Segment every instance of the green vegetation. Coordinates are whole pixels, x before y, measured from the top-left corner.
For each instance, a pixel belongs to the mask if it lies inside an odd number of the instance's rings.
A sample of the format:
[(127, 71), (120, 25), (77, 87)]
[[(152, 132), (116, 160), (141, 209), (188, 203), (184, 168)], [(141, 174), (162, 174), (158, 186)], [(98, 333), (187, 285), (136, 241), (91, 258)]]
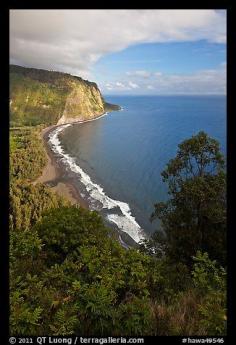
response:
[[(190, 248), (189, 237), (182, 234), (177, 243), (172, 240), (171, 231), (175, 232), (176, 227), (169, 228), (165, 226), (170, 224), (171, 214), (166, 211), (166, 218), (161, 213), (161, 220), (171, 244), (166, 243), (166, 237), (157, 232), (148, 242), (142, 244), (139, 249), (124, 249), (114, 238), (111, 231), (104, 226), (102, 219), (97, 213), (74, 207), (41, 184), (32, 185), (32, 180), (38, 176), (45, 162), (45, 154), (39, 135), (41, 127), (27, 128), (26, 127), (11, 130), (10, 141), (11, 146), (10, 237), (10, 318), (11, 335), (66, 335), (70, 334), (91, 335), (128, 335), (224, 335), (226, 331), (226, 272), (217, 258), (222, 258), (223, 245), (218, 244), (213, 251), (205, 252), (205, 242)], [(218, 153), (217, 143), (201, 133), (199, 135), (181, 144), (177, 159), (171, 161), (163, 175), (168, 180), (171, 176), (172, 200), (172, 211), (178, 221), (173, 199), (179, 197), (181, 202), (175, 203), (184, 218), (183, 200), (186, 189), (189, 198), (190, 181), (194, 182), (191, 188), (192, 203), (188, 200), (186, 212), (189, 212), (192, 205), (191, 218), (197, 203), (193, 202), (197, 196), (196, 176), (180, 174), (180, 167), (183, 168), (189, 157), (182, 152), (188, 151), (190, 155), (200, 153), (187, 149), (189, 144), (203, 143), (199, 150), (205, 147), (204, 156), (209, 152), (208, 142), (214, 147), (212, 157), (216, 157), (217, 169), (213, 174), (202, 170), (202, 184), (205, 177), (210, 182), (220, 174), (222, 179), (223, 159)], [(210, 183), (204, 191), (207, 201), (207, 209), (203, 208), (206, 215), (213, 207), (219, 218), (223, 211), (216, 210), (216, 206), (222, 207), (220, 196), (222, 192), (217, 183)], [(208, 235), (207, 229), (211, 230), (212, 214), (204, 230), (205, 239)], [(175, 245), (182, 246), (182, 251), (173, 255)], [(214, 205), (211, 204), (209, 194), (214, 196)], [(206, 200), (201, 192), (197, 200)], [(219, 233), (225, 229), (220, 221)], [(179, 220), (179, 225), (176, 229), (181, 229)]]
[[(226, 190), (224, 160), (219, 150), (219, 143), (202, 132), (180, 144), (177, 156), (170, 161), (162, 175), (169, 187), (170, 201), (156, 204), (151, 220), (157, 217), (161, 220), (162, 230), (154, 233), (150, 240), (144, 242), (137, 248), (126, 250), (116, 240), (113, 231), (104, 225), (101, 216), (94, 212), (73, 206), (66, 200), (51, 192), (46, 185), (32, 183), (39, 177), (46, 162), (46, 157), (40, 133), (45, 125), (55, 124), (62, 114), (67, 101), (67, 110), (74, 109), (74, 100), (81, 94), (78, 87), (68, 103), (68, 97), (71, 92), (73, 83), (78, 83), (88, 89), (89, 104), (94, 111), (98, 111), (103, 104), (105, 110), (118, 110), (117, 106), (106, 104), (101, 96), (101, 104), (95, 103), (97, 85), (63, 73), (11, 66), (11, 84), (10, 179), (10, 331), (12, 335), (66, 335), (73, 334), (102, 336), (106, 335), (123, 336), (154, 335), (197, 335), (220, 336), (226, 334)], [(87, 107), (87, 103), (81, 105), (81, 109)]]
[(108, 237), (108, 230), (104, 228), (101, 219), (96, 213), (70, 207), (53, 210), (44, 215), (43, 219), (29, 230), (13, 231), (11, 237), (11, 334), (42, 334), (119, 335), (137, 335), (212, 334), (225, 334), (225, 307), (224, 272), (222, 268), (216, 268), (215, 264), (202, 254), (197, 254), (196, 259), (197, 265), (192, 272), (193, 276), (182, 266), (171, 266), (167, 261), (159, 261), (134, 249), (125, 250), (113, 239)]
[[(119, 110), (118, 106), (106, 103), (102, 97), (96, 84), (68, 74), (59, 72), (42, 70), (42, 69), (27, 68), (11, 65), (10, 68), (10, 122), (11, 126), (36, 126), (41, 124), (48, 125), (56, 124), (65, 111), (67, 117), (72, 117), (81, 116), (85, 118), (91, 115), (101, 115), (106, 107), (106, 111)], [(66, 102), (70, 97), (70, 102)]]
[(42, 169), (46, 164), (47, 160), (42, 141), (40, 137), (40, 132), (43, 127), (39, 126), (34, 128), (28, 127), (15, 127), (11, 128), (10, 133), (10, 168), (11, 180), (18, 179), (23, 179), (28, 181), (32, 181), (36, 179), (41, 173)]
[(15, 230), (23, 228), (28, 229), (37, 221), (41, 219), (43, 212), (51, 208), (67, 205), (69, 203), (53, 193), (45, 186), (41, 184), (32, 185), (32, 182), (38, 177), (39, 177), (47, 160), (40, 134), (42, 127), (31, 127), (11, 128), (10, 135), (10, 228)]
[(215, 140), (209, 137), (203, 132), (199, 132), (199, 134), (181, 143), (176, 158), (172, 159), (168, 164), (166, 170), (162, 172), (163, 180), (168, 182), (170, 199), (165, 203), (162, 202), (155, 205), (155, 211), (152, 216), (152, 219), (159, 218), (162, 222), (162, 227), (166, 236), (162, 236), (162, 244), (164, 252), (175, 261), (180, 261), (191, 266), (192, 256), (199, 250), (207, 252), (212, 259), (216, 259), (224, 266), (226, 262), (226, 176), (224, 168), (224, 159), (219, 149), (219, 143)]
[[(14, 70), (10, 74), (10, 97), (11, 101), (10, 105), (11, 115), (10, 119), (12, 126), (19, 126), (24, 125), (33, 126), (43, 124), (51, 125), (56, 123), (62, 115), (65, 107), (66, 99), (69, 93), (70, 89), (68, 82), (66, 84), (63, 78), (58, 79), (56, 83), (52, 81), (41, 78), (36, 79), (30, 75), (18, 73)], [(46, 71), (40, 70), (38, 74), (42, 73), (42, 75), (46, 74)], [(47, 73), (50, 77), (52, 73)]]
[(105, 111), (117, 111), (121, 109), (122, 108), (118, 105), (116, 105), (108, 103), (105, 102)]

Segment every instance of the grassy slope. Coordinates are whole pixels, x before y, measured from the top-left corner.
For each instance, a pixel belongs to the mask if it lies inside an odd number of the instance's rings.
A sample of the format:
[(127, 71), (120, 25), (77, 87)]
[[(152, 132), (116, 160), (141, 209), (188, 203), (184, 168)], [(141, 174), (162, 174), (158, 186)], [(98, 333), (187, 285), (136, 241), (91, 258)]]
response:
[[(101, 219), (96, 213), (72, 207), (62, 207), (69, 205), (66, 201), (50, 192), (49, 188), (40, 184), (33, 186), (30, 182), (39, 175), (45, 163), (45, 156), (39, 135), (41, 127), (31, 127), (12, 128), (10, 136), (11, 161), (10, 180), (10, 309), (11, 334), (16, 335), (39, 335), (43, 334), (58, 335), (78, 334), (103, 335), (221, 335), (225, 334), (225, 285), (221, 269), (216, 269), (215, 264), (206, 257), (200, 256), (198, 264), (191, 274), (183, 265), (152, 257), (133, 249), (126, 251), (108, 236)], [(11, 92), (16, 96), (17, 102), (14, 106), (19, 107), (12, 112), (12, 122), (19, 125), (43, 123), (50, 124), (57, 120), (55, 109), (59, 111), (65, 102), (64, 98), (68, 91), (67, 76), (55, 73), (34, 72), (24, 75), (24, 70), (16, 74), (13, 67), (11, 78)], [(52, 108), (42, 108), (41, 102), (45, 102), (45, 95)], [(29, 92), (33, 98), (24, 104)]]
[(12, 65), (10, 67), (10, 122), (11, 126), (19, 126), (24, 125), (33, 126), (41, 124), (49, 125), (56, 124), (59, 119), (62, 115), (65, 108), (68, 97), (74, 91), (75, 97), (78, 101), (72, 102), (71, 106), (67, 104), (67, 109), (68, 117), (73, 117), (81, 112), (86, 116), (94, 112), (97, 116), (105, 110), (117, 110), (119, 107), (105, 103), (96, 84), (68, 74), (57, 72), (23, 67)]

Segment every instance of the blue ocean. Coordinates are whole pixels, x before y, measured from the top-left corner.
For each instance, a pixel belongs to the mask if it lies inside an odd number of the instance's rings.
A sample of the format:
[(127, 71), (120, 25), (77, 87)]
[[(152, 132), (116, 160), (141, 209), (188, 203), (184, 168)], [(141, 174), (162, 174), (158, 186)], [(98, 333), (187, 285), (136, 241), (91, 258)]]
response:
[(175, 157), (179, 143), (202, 130), (220, 142), (222, 152), (226, 155), (226, 96), (109, 96), (105, 97), (107, 102), (120, 105), (123, 110), (112, 112), (94, 121), (61, 126), (51, 133), (51, 146), (67, 167), (68, 174), (74, 174), (74, 178), (83, 197), (88, 201), (90, 209), (97, 210), (102, 214), (106, 222), (118, 228), (120, 233), (124, 232), (137, 242), (142, 238), (147, 237), (161, 226), (158, 221), (151, 223), (149, 219), (154, 209), (154, 204), (168, 199), (167, 186), (162, 182), (161, 173), (170, 159)]

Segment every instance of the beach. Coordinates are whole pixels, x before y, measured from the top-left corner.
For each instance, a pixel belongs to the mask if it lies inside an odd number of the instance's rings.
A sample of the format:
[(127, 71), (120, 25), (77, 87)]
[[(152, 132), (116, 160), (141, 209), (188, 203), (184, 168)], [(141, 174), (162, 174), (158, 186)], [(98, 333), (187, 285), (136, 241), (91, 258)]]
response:
[[(78, 186), (75, 182), (73, 178), (68, 176), (68, 172), (65, 166), (56, 155), (52, 150), (48, 142), (50, 133), (56, 129), (59, 125), (53, 125), (43, 129), (40, 134), (41, 138), (43, 141), (47, 158), (47, 163), (43, 169), (42, 174), (31, 184), (35, 185), (38, 183), (42, 183), (48, 186), (51, 191), (65, 198), (73, 205), (79, 205), (85, 209), (89, 209), (89, 205), (87, 201), (83, 199), (78, 188)], [(105, 218), (104, 220), (105, 225), (108, 226), (115, 237), (120, 243), (124, 248), (135, 247), (137, 245), (133, 239), (126, 233), (120, 230), (115, 224), (111, 225)]]
[[(42, 183), (47, 185), (54, 192), (66, 198), (72, 205), (78, 204), (84, 208), (89, 209), (89, 205), (81, 196), (80, 192), (71, 179), (71, 181), (68, 180), (68, 175), (66, 179), (64, 178), (65, 172), (65, 167), (57, 160), (48, 143), (50, 133), (62, 124), (58, 125), (52, 125), (43, 129), (40, 134), (42, 140), (44, 144), (45, 150), (47, 157), (47, 163), (43, 170), (41, 175), (32, 183), (34, 185), (38, 183)], [(108, 114), (105, 112), (99, 116), (92, 119), (81, 121), (81, 120), (73, 122), (74, 123), (78, 122), (79, 123), (88, 122), (96, 120)]]
[(81, 196), (79, 191), (69, 180), (64, 178), (65, 172), (65, 167), (61, 164), (57, 160), (50, 147), (48, 144), (48, 137), (51, 131), (52, 131), (58, 126), (54, 125), (43, 129), (40, 134), (44, 144), (45, 150), (47, 157), (47, 163), (43, 170), (41, 175), (32, 183), (35, 185), (38, 183), (42, 183), (48, 186), (50, 190), (65, 198), (73, 205), (78, 204), (84, 208), (89, 209), (88, 204)]

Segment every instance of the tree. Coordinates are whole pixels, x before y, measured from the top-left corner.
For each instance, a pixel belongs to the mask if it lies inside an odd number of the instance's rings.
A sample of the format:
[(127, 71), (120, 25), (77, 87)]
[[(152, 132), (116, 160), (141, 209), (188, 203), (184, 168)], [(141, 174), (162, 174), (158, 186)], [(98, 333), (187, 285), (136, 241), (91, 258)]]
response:
[(225, 264), (226, 212), (226, 179), (224, 158), (220, 151), (219, 144), (216, 140), (211, 138), (202, 131), (179, 144), (179, 148), (176, 157), (169, 162), (166, 169), (162, 173), (163, 181), (168, 183), (169, 190), (168, 193), (171, 197), (166, 203), (162, 202), (155, 204), (155, 210), (151, 217), (152, 221), (158, 217), (162, 223), (162, 229), (165, 234), (165, 253), (176, 261), (180, 261), (190, 265), (192, 261), (191, 257), (199, 250), (204, 252), (208, 252), (212, 259), (217, 259), (223, 264)]
[(193, 257), (194, 262), (192, 274), (193, 278), (193, 282), (198, 296), (198, 300), (201, 301), (198, 305), (198, 311), (200, 315), (199, 327), (202, 327), (206, 331), (208, 335), (226, 335), (226, 322), (227, 318), (226, 303), (226, 272), (224, 268), (217, 265), (216, 261), (211, 261), (209, 258), (207, 253), (202, 253), (198, 251), (195, 258)]

